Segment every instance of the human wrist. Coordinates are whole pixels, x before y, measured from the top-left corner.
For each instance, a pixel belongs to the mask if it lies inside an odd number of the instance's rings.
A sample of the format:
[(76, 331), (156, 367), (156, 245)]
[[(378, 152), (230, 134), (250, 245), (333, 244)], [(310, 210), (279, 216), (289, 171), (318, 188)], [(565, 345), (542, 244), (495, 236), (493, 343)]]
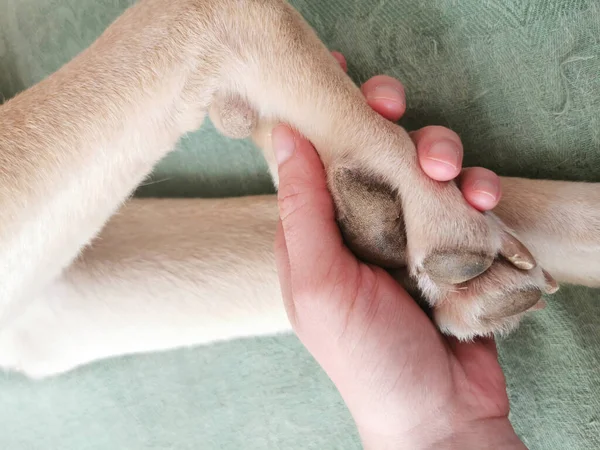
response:
[(484, 450), (488, 449), (501, 450), (526, 450), (527, 448), (518, 437), (508, 419), (503, 417), (479, 420), (442, 429), (436, 427), (434, 423), (424, 425), (422, 429), (396, 434), (372, 433), (359, 429), (360, 436), (365, 450), (402, 450), (406, 449), (415, 450)]

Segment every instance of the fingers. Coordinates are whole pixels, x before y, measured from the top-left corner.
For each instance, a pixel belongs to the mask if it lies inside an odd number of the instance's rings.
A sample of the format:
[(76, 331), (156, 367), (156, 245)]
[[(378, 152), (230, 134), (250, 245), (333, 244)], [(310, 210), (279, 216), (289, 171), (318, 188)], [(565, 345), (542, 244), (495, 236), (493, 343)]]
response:
[(501, 197), (501, 191), (500, 178), (493, 172), (487, 169), (478, 167), (461, 170), (462, 166), (463, 152), (462, 142), (457, 134), (448, 128), (437, 126), (429, 126), (410, 133), (416, 147), (420, 164), (425, 173), (431, 178), (438, 181), (449, 181), (460, 175), (457, 181), (463, 195), (469, 204), (480, 211), (488, 211), (496, 207)]
[(279, 178), (278, 201), (281, 222), (290, 269), (291, 287), (296, 292), (298, 282), (304, 286), (321, 286), (325, 278), (336, 268), (344, 268), (344, 258), (349, 262), (354, 260), (348, 250), (344, 247), (342, 237), (335, 220), (335, 213), (333, 203), (327, 187), (324, 169), (317, 153), (308, 141), (285, 125), (278, 125), (272, 132), (273, 146), (279, 166)]
[(396, 121), (400, 119), (406, 110), (406, 105), (405, 94), (403, 86), (399, 81), (391, 77), (384, 75), (379, 75), (373, 77), (363, 84), (361, 88), (362, 92), (371, 108), (387, 119), (392, 121)]
[(429, 126), (410, 133), (410, 135), (416, 145), (420, 164), (425, 173), (433, 179), (440, 181), (448, 181), (453, 179), (459, 175), (462, 167), (463, 149), (461, 141), (458, 135), (447, 128), (439, 126)]
[(345, 72), (347, 72), (347, 63), (345, 58), (341, 53), (333, 51), (334, 52), (331, 52), (335, 59), (337, 60), (344, 71)]
[[(451, 181), (461, 174), (463, 155), (463, 147), (459, 136), (450, 129), (440, 126), (429, 126), (410, 133), (416, 147), (421, 167), (426, 174), (431, 178), (438, 181)], [(363, 85), (361, 89), (371, 107), (380, 114), (390, 120), (397, 120), (404, 114), (406, 107), (404, 92), (402, 84), (393, 78), (385, 76), (377, 76), (372, 78)], [(498, 203), (501, 196), (500, 181), (498, 176), (492, 171), (481, 168), (473, 168), (462, 171), (460, 186), (465, 198), (474, 208), (484, 211), (493, 209)]]
[(493, 172), (487, 169), (479, 167), (476, 167), (463, 170), (457, 182), (467, 202), (480, 211), (487, 211), (496, 207), (501, 197), (501, 186), (499, 177)]

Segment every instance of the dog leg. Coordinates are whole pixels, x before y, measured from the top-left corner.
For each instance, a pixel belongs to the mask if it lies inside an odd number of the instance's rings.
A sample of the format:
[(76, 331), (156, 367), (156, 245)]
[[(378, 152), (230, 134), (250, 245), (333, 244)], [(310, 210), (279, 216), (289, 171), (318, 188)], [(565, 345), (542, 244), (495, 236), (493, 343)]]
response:
[[(0, 328), (24, 311), (29, 301), (34, 298), (72, 262), (134, 189), (185, 132), (198, 128), (211, 102), (231, 88), (254, 93), (262, 113), (276, 113), (281, 97), (267, 96), (262, 103), (261, 92), (266, 92), (271, 83), (281, 83), (296, 67), (286, 67), (284, 60), (272, 66), (270, 58), (278, 54), (287, 54), (290, 61), (298, 43), (301, 65), (312, 64), (313, 74), (303, 83), (292, 83), (289, 89), (310, 88), (314, 99), (319, 97), (320, 42), (292, 9), (282, 1), (192, 0), (142, 0), (128, 10), (89, 48), (53, 75), (0, 106), (0, 208), (2, 212), (0, 223)], [(325, 84), (354, 88), (333, 63), (324, 65)], [(323, 136), (337, 132), (324, 125), (318, 130)], [(279, 72), (274, 79), (261, 78), (265, 71)], [(343, 97), (343, 91), (329, 92), (325, 95)], [(301, 127), (311, 127), (305, 120)]]
[(128, 10), (88, 49), (54, 75), (2, 106), (0, 113), (0, 137), (3, 177), (0, 200), (3, 212), (0, 235), (1, 308), (34, 298), (69, 265), (126, 197), (182, 134), (197, 127), (210, 104), (229, 97), (248, 105), (261, 120), (279, 119), (293, 125), (316, 145), (325, 166), (343, 230), (353, 229), (358, 236), (367, 231), (353, 220), (354, 199), (373, 184), (394, 195), (395, 216), (402, 217), (406, 234), (391, 230), (387, 235), (399, 248), (406, 238), (408, 268), (433, 308), (459, 308), (454, 322), (441, 324), (444, 330), (463, 338), (509, 329), (517, 323), (521, 313), (535, 303), (547, 285), (541, 269), (494, 215), (478, 213), (467, 205), (454, 183), (436, 183), (424, 175), (418, 165), (414, 145), (404, 130), (373, 113), (361, 94), (300, 15), (285, 2), (278, 0), (143, 0)]
[(280, 293), (273, 253), (274, 234), (277, 217), (276, 200), (271, 196), (215, 200), (185, 199), (135, 199), (127, 203), (111, 220), (99, 236), (68, 269), (36, 298), (25, 312), (0, 332), (0, 367), (38, 378), (60, 373), (95, 360), (126, 354), (158, 351), (234, 338), (272, 334), (290, 330)]
[(503, 196), (494, 212), (512, 229), (527, 246), (541, 265), (545, 268), (560, 282), (600, 288), (600, 183), (572, 182), (501, 177)]
[[(215, 200), (189, 199), (134, 199), (127, 203), (110, 221), (101, 234), (60, 278), (46, 289), (20, 318), (0, 333), (0, 367), (38, 378), (58, 374), (96, 360), (127, 354), (151, 352), (252, 336), (268, 335), (292, 331), (283, 307), (273, 254), (274, 231), (278, 216), (276, 200), (273, 195)], [(495, 213), (517, 232), (541, 264), (552, 269), (560, 281), (600, 287), (600, 184), (502, 178), (504, 196)]]
[(212, 95), (210, 84), (190, 102), (183, 99), (187, 85), (198, 70), (210, 73), (210, 65), (181, 50), (184, 31), (176, 29), (177, 19), (184, 11), (178, 11), (173, 2), (149, 2), (132, 7), (89, 48), (53, 75), (0, 106), (0, 208), (2, 212), (0, 220), (0, 299), (1, 327), (25, 309), (28, 301), (38, 296), (67, 267), (150, 171), (155, 163), (170, 150), (183, 133), (198, 126), (202, 120), (202, 105), (207, 106)]

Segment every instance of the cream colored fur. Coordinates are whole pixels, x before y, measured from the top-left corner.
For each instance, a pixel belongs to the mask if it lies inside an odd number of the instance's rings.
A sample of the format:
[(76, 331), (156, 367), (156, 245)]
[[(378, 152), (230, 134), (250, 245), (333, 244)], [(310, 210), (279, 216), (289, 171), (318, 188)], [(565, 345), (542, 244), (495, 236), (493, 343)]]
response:
[[(436, 312), (437, 323), (447, 332), (466, 337), (512, 327), (521, 315), (484, 321), (491, 292), (500, 296), (518, 289), (545, 289), (541, 265), (561, 281), (600, 285), (600, 189), (594, 184), (504, 179), (505, 198), (494, 216), (479, 214), (467, 206), (455, 185), (434, 183), (420, 172), (412, 143), (403, 130), (372, 113), (359, 92), (300, 16), (281, 0), (141, 0), (113, 24), (91, 47), (55, 74), (0, 106), (0, 366), (36, 377), (53, 375), (97, 359), (130, 353), (154, 351), (240, 337), (290, 331), (279, 293), (272, 248), (277, 213), (275, 200), (270, 196), (219, 200), (126, 200), (128, 196), (184, 133), (198, 128), (208, 110), (220, 97), (238, 100), (260, 119), (255, 137), (271, 159), (267, 136), (268, 124), (275, 119), (289, 122), (315, 143), (330, 177), (339, 167), (362, 171), (392, 187), (401, 200), (408, 240), (408, 266)], [(428, 257), (455, 251), (468, 255), (452, 268), (452, 277), (463, 267), (488, 261), (485, 274), (465, 281), (470, 293), (459, 309), (448, 284), (432, 278)], [(541, 264), (526, 271), (499, 262), (505, 230), (515, 231)]]

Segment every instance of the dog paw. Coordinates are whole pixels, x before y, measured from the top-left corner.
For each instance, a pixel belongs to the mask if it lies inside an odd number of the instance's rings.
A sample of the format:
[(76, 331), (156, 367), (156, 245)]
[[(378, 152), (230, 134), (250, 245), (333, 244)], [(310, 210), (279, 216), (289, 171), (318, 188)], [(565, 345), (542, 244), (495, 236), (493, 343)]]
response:
[(454, 285), (446, 285), (440, 288), (443, 292), (433, 307), (433, 317), (442, 332), (453, 335), (462, 340), (469, 340), (478, 336), (490, 336), (494, 334), (507, 334), (517, 326), (525, 313), (543, 308), (546, 304), (542, 298), (543, 294), (552, 294), (558, 290), (558, 286), (551, 276), (538, 266), (530, 269), (519, 269), (500, 255), (484, 273), (466, 282)]
[[(438, 183), (425, 177), (415, 163), (409, 137), (401, 128), (383, 121), (381, 135), (386, 138), (379, 152), (341, 152), (345, 157), (332, 160), (327, 168), (328, 181), (337, 211), (337, 221), (347, 244), (361, 260), (392, 270), (402, 269), (409, 277), (404, 277), (405, 285), (416, 287), (419, 294), (432, 308), (435, 321), (443, 332), (465, 339), (481, 335), (508, 332), (516, 326), (524, 313), (540, 306), (542, 293), (551, 293), (557, 289), (555, 282), (537, 266), (535, 259), (504, 224), (491, 213), (481, 213), (468, 206), (454, 183)], [(277, 171), (272, 169), (268, 129), (274, 124), (261, 121), (254, 110), (241, 98), (234, 95), (216, 94), (209, 113), (214, 124), (224, 135), (238, 138), (252, 135), (255, 141), (265, 152), (275, 183)], [(401, 176), (408, 173), (415, 182), (414, 187), (405, 179), (398, 183)], [(407, 158), (399, 157), (402, 151)], [(402, 196), (400, 186), (405, 188)]]
[[(531, 254), (494, 215), (476, 213), (491, 224), (489, 231), (497, 233), (492, 241), (498, 242), (497, 246), (479, 251), (458, 246), (451, 250), (445, 248), (428, 252), (416, 267), (409, 270), (410, 261), (408, 257), (405, 224), (401, 201), (392, 188), (383, 182), (358, 170), (339, 167), (330, 174), (330, 186), (336, 205), (338, 222), (346, 243), (360, 259), (390, 270), (403, 285), (426, 301), (431, 308), (433, 317), (442, 332), (463, 339), (508, 332), (516, 327), (525, 312), (538, 309), (543, 305), (542, 294), (555, 292), (558, 288), (556, 282), (539, 267)], [(480, 222), (474, 225), (476, 231), (482, 227)], [(427, 248), (427, 243), (421, 247)]]

